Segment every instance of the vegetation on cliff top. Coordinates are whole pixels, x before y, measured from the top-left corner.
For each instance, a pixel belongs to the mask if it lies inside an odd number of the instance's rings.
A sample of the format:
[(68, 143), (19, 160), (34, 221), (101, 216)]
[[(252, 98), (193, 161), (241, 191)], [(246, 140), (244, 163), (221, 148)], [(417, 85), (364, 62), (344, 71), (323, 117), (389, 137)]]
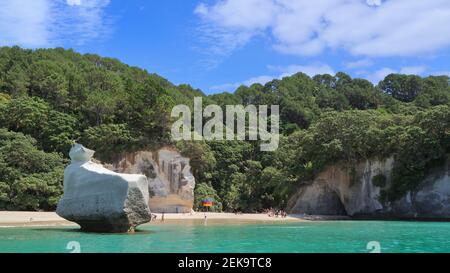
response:
[[(394, 200), (410, 189), (416, 187), (431, 166), (439, 163), (450, 150), (450, 89), (448, 76), (432, 76), (424, 78), (418, 76), (390, 74), (376, 86), (364, 79), (354, 79), (342, 72), (332, 75), (318, 75), (312, 78), (301, 73), (262, 85), (241, 86), (233, 94), (223, 93), (208, 96), (188, 85), (175, 86), (159, 76), (138, 68), (125, 65), (117, 60), (90, 54), (82, 55), (70, 50), (58, 49), (25, 50), (17, 47), (2, 47), (0, 54), (0, 209), (53, 209), (62, 191), (63, 168), (67, 161), (67, 153), (72, 143), (77, 141), (97, 150), (97, 158), (109, 162), (118, 154), (139, 149), (153, 149), (166, 144), (176, 145), (185, 155), (189, 156), (198, 185), (196, 191), (197, 197), (207, 196), (215, 198), (220, 210), (258, 211), (268, 207), (283, 207), (294, 189), (301, 183), (311, 178), (325, 166), (338, 160), (350, 162), (366, 158), (395, 156), (396, 160), (392, 186), (384, 189), (382, 199)], [(280, 105), (282, 135), (279, 149), (274, 152), (260, 152), (258, 142), (235, 141), (191, 142), (172, 143), (170, 137), (170, 111), (175, 104), (192, 105), (194, 96), (202, 96), (205, 104), (214, 103), (223, 106), (230, 104)]]

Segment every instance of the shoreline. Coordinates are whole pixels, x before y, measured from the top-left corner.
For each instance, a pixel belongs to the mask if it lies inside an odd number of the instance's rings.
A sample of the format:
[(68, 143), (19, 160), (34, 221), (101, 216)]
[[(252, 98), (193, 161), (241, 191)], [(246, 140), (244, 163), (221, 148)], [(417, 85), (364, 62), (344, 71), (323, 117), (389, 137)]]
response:
[[(270, 217), (266, 214), (262, 213), (246, 213), (242, 214), (228, 213), (200, 212), (191, 213), (165, 213), (163, 222), (161, 213), (152, 213), (158, 218), (142, 225), (182, 224), (197, 222), (203, 222), (206, 214), (207, 220), (215, 224), (253, 223), (281, 223), (304, 222), (331, 221), (341, 220), (368, 221), (406, 221), (429, 222), (450, 222), (450, 219), (443, 219), (427, 218), (423, 219), (413, 218), (397, 218), (359, 217), (337, 216), (313, 215), (307, 215), (289, 214), (286, 218), (276, 217)], [(0, 211), (0, 228), (27, 227), (69, 227), (78, 226), (76, 223), (68, 221), (60, 217), (54, 212), (33, 212), (11, 211)]]
[[(198, 221), (204, 219), (206, 214), (208, 222), (210, 220), (214, 221), (218, 220), (231, 223), (236, 222), (307, 222), (313, 220), (300, 215), (289, 215), (285, 218), (277, 217), (270, 217), (266, 214), (245, 214), (225, 213), (203, 212), (196, 212), (194, 213), (164, 213), (164, 222), (162, 222), (162, 213), (151, 213), (157, 216), (156, 220), (150, 222), (145, 224), (159, 224), (181, 222), (192, 220)], [(77, 226), (77, 224), (66, 220), (60, 217), (54, 212), (29, 212), (7, 211), (0, 211), (0, 228), (21, 227), (42, 227), (73, 226)], [(327, 220), (322, 218), (321, 220)]]

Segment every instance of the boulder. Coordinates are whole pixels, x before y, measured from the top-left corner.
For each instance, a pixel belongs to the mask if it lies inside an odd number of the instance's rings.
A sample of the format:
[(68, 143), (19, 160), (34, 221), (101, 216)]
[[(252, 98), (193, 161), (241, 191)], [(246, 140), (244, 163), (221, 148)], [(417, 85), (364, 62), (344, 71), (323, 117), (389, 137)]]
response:
[(145, 175), (116, 173), (105, 168), (101, 165), (91, 161), (94, 151), (88, 149), (76, 143), (72, 148), (70, 152), (71, 164), (65, 169), (64, 176), (64, 194), (57, 207), (57, 214), (62, 217), (70, 221), (75, 222), (80, 225), (83, 231), (94, 232), (108, 232), (115, 233), (132, 232), (139, 225), (151, 221), (151, 213), (148, 205), (149, 199), (148, 182)]

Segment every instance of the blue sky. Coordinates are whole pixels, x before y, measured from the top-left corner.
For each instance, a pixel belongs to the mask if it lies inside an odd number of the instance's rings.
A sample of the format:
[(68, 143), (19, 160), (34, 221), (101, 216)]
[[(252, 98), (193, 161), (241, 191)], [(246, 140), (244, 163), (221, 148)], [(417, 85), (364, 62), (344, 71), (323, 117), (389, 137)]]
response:
[(0, 45), (18, 45), (29, 48), (52, 47), (60, 46), (84, 53), (96, 53), (104, 56), (115, 57), (128, 64), (141, 67), (161, 75), (176, 84), (187, 83), (208, 93), (234, 90), (241, 84), (262, 83), (301, 71), (310, 75), (343, 71), (354, 76), (368, 79), (375, 83), (390, 73), (430, 75), (450, 74), (449, 58), (450, 54), (450, 1), (446, 0), (209, 0), (160, 0), (0, 0)]

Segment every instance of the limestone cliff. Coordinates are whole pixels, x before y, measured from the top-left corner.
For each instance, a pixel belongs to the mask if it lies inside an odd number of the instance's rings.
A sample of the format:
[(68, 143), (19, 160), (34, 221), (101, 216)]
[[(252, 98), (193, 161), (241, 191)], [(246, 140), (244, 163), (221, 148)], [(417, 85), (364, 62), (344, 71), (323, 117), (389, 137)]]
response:
[(450, 192), (449, 161), (439, 168), (431, 170), (427, 177), (416, 191), (407, 193), (403, 198), (393, 203), (382, 203), (379, 198), (381, 188), (374, 184), (374, 177), (379, 176), (384, 177), (386, 186), (390, 186), (392, 170), (394, 166), (394, 160), (390, 158), (383, 160), (364, 160), (352, 165), (340, 163), (330, 166), (316, 176), (314, 180), (301, 186), (296, 193), (290, 200), (288, 206), (288, 211), (292, 213), (315, 215), (339, 215), (381, 217), (410, 218), (450, 218)]
[(144, 174), (148, 178), (151, 195), (149, 203), (150, 211), (160, 213), (191, 212), (193, 205), (194, 197), (195, 179), (191, 172), (188, 158), (182, 157), (176, 150), (169, 148), (163, 148), (157, 151), (143, 151), (127, 154), (114, 162), (110, 168), (116, 172)]

